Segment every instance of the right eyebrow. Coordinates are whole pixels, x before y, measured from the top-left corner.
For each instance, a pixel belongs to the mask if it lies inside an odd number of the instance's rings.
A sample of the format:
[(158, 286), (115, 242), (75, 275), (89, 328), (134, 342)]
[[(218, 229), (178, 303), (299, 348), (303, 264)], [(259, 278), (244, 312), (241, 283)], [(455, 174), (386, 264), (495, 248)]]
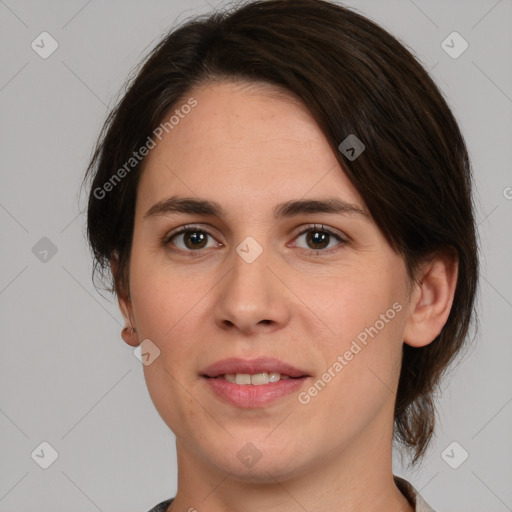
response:
[(220, 217), (222, 216), (222, 208), (220, 204), (214, 201), (203, 199), (199, 199), (191, 197), (173, 196), (162, 200), (153, 205), (144, 215), (144, 218), (148, 218), (165, 215), (171, 213), (178, 213), (195, 214)]

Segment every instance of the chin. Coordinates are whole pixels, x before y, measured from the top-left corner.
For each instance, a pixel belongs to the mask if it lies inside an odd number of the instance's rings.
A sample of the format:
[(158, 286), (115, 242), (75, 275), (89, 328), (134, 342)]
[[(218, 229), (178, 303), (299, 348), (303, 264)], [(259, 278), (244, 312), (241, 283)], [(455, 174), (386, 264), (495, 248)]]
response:
[(266, 461), (261, 460), (251, 468), (246, 468), (241, 464), (233, 464), (218, 466), (219, 471), (230, 474), (230, 479), (246, 483), (269, 484), (274, 484), (278, 481), (285, 481), (293, 478), (297, 476), (301, 473), (292, 461)]
[[(218, 452), (209, 454), (210, 461), (220, 472), (230, 474), (230, 478), (242, 482), (268, 484), (275, 484), (276, 480), (283, 481), (297, 477), (308, 472), (308, 464), (303, 450), (294, 450), (290, 444), (285, 445), (287, 451), (283, 451), (283, 445), (279, 451), (270, 443), (264, 447), (261, 442), (257, 445), (262, 447), (257, 449), (254, 442), (240, 443), (234, 442), (228, 447), (221, 448)], [(233, 448), (240, 444), (241, 448)]]

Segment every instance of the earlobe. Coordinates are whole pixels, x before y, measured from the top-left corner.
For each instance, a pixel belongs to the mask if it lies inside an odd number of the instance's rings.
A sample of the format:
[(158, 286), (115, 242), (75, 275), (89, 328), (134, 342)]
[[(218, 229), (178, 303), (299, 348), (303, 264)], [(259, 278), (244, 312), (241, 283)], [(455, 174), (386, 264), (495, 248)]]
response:
[(422, 269), (419, 282), (416, 283), (411, 297), (411, 311), (403, 335), (404, 343), (414, 347), (420, 347), (428, 345), (438, 336), (448, 319), (452, 306), (458, 278), (458, 258), (454, 250), (445, 249), (436, 253)]
[(139, 341), (137, 332), (135, 328), (126, 327), (122, 329), (121, 335), (124, 341), (129, 345), (133, 347), (137, 347), (140, 344)]
[[(139, 341), (134, 318), (133, 311), (130, 299), (122, 294), (118, 286), (116, 286), (116, 291), (118, 298), (118, 304), (126, 325), (122, 330), (121, 335), (124, 341), (129, 345), (135, 347), (139, 345)], [(113, 258), (111, 260), (111, 268), (113, 277), (117, 275), (117, 259)]]
[(139, 345), (139, 340), (133, 316), (133, 312), (132, 308), (131, 303), (128, 299), (118, 296), (119, 306), (126, 324), (127, 325), (122, 331), (121, 335), (124, 341), (129, 345), (135, 347)]

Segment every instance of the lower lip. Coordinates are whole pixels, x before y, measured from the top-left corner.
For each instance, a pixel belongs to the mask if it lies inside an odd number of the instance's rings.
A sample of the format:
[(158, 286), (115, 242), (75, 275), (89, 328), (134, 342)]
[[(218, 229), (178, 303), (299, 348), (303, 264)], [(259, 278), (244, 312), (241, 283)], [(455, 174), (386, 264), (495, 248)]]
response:
[(295, 379), (289, 379), (281, 380), (277, 382), (260, 385), (242, 385), (230, 382), (222, 378), (205, 378), (207, 383), (215, 393), (229, 403), (238, 407), (251, 408), (262, 407), (283, 397), (299, 390), (303, 385), (308, 377), (303, 377)]

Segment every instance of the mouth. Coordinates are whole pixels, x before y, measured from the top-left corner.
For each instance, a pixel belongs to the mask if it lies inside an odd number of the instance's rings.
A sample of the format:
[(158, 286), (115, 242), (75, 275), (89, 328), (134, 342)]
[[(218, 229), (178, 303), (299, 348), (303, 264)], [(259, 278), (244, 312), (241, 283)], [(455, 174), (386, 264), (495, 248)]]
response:
[(278, 382), (281, 380), (301, 378), (302, 377), (291, 377), (287, 375), (275, 372), (261, 372), (253, 374), (245, 373), (233, 373), (221, 375), (214, 377), (206, 377), (208, 378), (223, 379), (233, 384), (246, 385), (252, 385), (256, 386), (261, 385), (266, 385), (270, 383)]
[[(306, 372), (280, 360), (268, 357), (262, 357), (254, 359), (249, 359), (231, 358), (218, 361), (203, 370), (200, 375), (207, 378), (226, 378), (226, 380), (240, 384), (253, 384), (258, 385), (290, 378), (300, 378), (309, 376)], [(254, 376), (254, 382), (251, 381)]]
[(262, 407), (299, 389), (310, 375), (306, 372), (274, 358), (260, 358), (249, 360), (232, 358), (219, 361), (206, 368), (200, 373), (216, 396), (234, 406), (247, 408)]

